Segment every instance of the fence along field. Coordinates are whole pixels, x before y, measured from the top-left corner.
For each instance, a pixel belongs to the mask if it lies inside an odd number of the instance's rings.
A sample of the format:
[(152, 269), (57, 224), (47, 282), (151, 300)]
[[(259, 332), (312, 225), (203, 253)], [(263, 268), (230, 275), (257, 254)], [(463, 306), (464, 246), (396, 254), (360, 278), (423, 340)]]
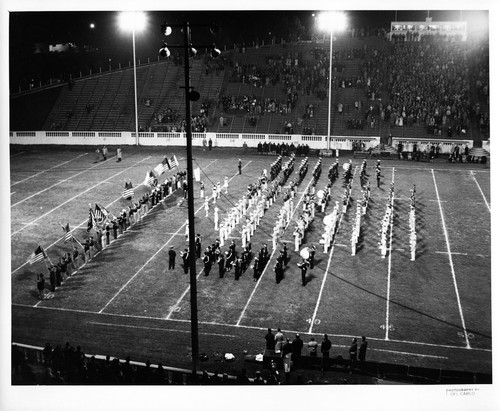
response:
[[(275, 253), (258, 282), (254, 282), (250, 268), (235, 282), (233, 269), (220, 280), (215, 266), (208, 277), (203, 276), (201, 263), (197, 262), (199, 321), (224, 326), (264, 329), (277, 327), (310, 335), (326, 333), (341, 337), (366, 335), (369, 339), (381, 342), (401, 341), (415, 347), (425, 344), (491, 351), (491, 300), (489, 172), (474, 165), (451, 165), (439, 163), (382, 162), (382, 187), (376, 188), (374, 160), (368, 160), (372, 194), (356, 255), (351, 256), (350, 239), (355, 207), (351, 206), (340, 224), (332, 249), (324, 254), (319, 240), (324, 229), (323, 217), (332, 211), (334, 200), (342, 200), (341, 178), (332, 185), (332, 198), (324, 213), (318, 212), (306, 234), (304, 246), (317, 246), (315, 269), (308, 270), (308, 284), (303, 288), (297, 264), (301, 258), (293, 249), (293, 220), (281, 240), (287, 243), (290, 256), (283, 281), (276, 285), (273, 269)], [(165, 149), (133, 152), (119, 164), (113, 159), (93, 164), (93, 156), (67, 150), (63, 153), (23, 153), (11, 159), (11, 194), (12, 302), (23, 305), (183, 321), (190, 320), (188, 276), (184, 276), (178, 255), (175, 272), (167, 271), (167, 251), (172, 244), (178, 252), (187, 247), (184, 232), (187, 210), (181, 202), (182, 190), (176, 192), (108, 248), (104, 250), (53, 294), (53, 298), (40, 302), (36, 299), (35, 278), (44, 265), (29, 266), (25, 263), (40, 241), (52, 259), (70, 247), (62, 241), (63, 233), (60, 222), (70, 224), (77, 239), (85, 235), (89, 203), (102, 203), (113, 213), (120, 210), (128, 203), (120, 197), (124, 180), (130, 178), (135, 186), (144, 179), (144, 171), (160, 162)], [(243, 160), (243, 175), (237, 175), (236, 160), (229, 152), (200, 154), (196, 156), (208, 196), (214, 183), (230, 179), (228, 193), (217, 202), (222, 214), (231, 208), (275, 158), (271, 156), (249, 156)], [(390, 253), (382, 260), (378, 246), (378, 233), (385, 208), (389, 186), (394, 180), (394, 215)], [(212, 203), (208, 219), (195, 185), (196, 232), (201, 233), (203, 248), (218, 236), (214, 229)], [(251, 241), (255, 253), (265, 242), (272, 252), (271, 233), (281, 201), (277, 201), (265, 214)], [(415, 261), (410, 261), (408, 221), (409, 191), (416, 184), (418, 245)], [(326, 185), (328, 168), (333, 160), (324, 158), (317, 189)], [(296, 206), (311, 179), (310, 171), (297, 189)], [(361, 186), (355, 174), (352, 192), (353, 201), (360, 198)], [(236, 228), (230, 235), (240, 251), (240, 234)], [(318, 159), (310, 157), (310, 170)], [(296, 169), (302, 158), (296, 158)]]

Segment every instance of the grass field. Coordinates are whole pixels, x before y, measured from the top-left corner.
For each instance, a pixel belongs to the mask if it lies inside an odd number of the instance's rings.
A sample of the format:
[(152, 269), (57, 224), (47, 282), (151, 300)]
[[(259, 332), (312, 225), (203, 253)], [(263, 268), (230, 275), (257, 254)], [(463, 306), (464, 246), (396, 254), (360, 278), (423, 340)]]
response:
[[(449, 164), (443, 160), (427, 163), (382, 160), (382, 186), (377, 189), (373, 167), (376, 161), (368, 159), (368, 172), (371, 185), (371, 200), (361, 228), (361, 240), (355, 256), (351, 256), (350, 237), (356, 208), (351, 206), (342, 219), (332, 249), (325, 255), (319, 242), (324, 229), (323, 217), (332, 211), (335, 199), (340, 201), (343, 191), (340, 178), (332, 186), (332, 199), (324, 213), (318, 212), (307, 233), (304, 245), (317, 245), (316, 266), (308, 272), (308, 284), (303, 288), (298, 267), (299, 254), (293, 251), (293, 220), (281, 240), (288, 243), (290, 256), (282, 283), (276, 284), (273, 269), (276, 252), (258, 281), (254, 283), (250, 269), (236, 282), (233, 270), (220, 280), (215, 266), (208, 277), (202, 275), (202, 261), (197, 261), (200, 353), (233, 352), (237, 358), (235, 369), (242, 364), (244, 349), (251, 353), (263, 352), (266, 328), (280, 328), (290, 337), (299, 332), (305, 342), (328, 332), (336, 353), (346, 357), (351, 337), (365, 335), (369, 341), (369, 360), (457, 370), (492, 373), (491, 246), (491, 200), (489, 168), (479, 164)], [(176, 154), (182, 169), (186, 164), (182, 148), (124, 148), (124, 160), (95, 161), (94, 147), (11, 147), (10, 160), (12, 341), (38, 345), (70, 342), (81, 345), (85, 351), (162, 362), (167, 365), (189, 368), (190, 322), (189, 278), (182, 271), (179, 255), (175, 271), (167, 271), (168, 249), (172, 245), (178, 252), (187, 247), (184, 224), (187, 218), (187, 201), (179, 205), (183, 193), (179, 189), (71, 277), (48, 300), (37, 300), (36, 273), (46, 271), (43, 262), (32, 265), (25, 263), (40, 243), (53, 261), (71, 246), (63, 241), (62, 224), (68, 223), (77, 239), (85, 238), (89, 203), (102, 203), (114, 214), (129, 204), (120, 195), (127, 178), (137, 187), (147, 171), (160, 163), (165, 154)], [(229, 190), (217, 203), (222, 215), (246, 193), (247, 185), (256, 181), (264, 168), (268, 169), (276, 157), (245, 154), (236, 149), (194, 150), (194, 167), (200, 167), (207, 194), (211, 193), (212, 185), (229, 177)], [(376, 244), (391, 182), (395, 185), (394, 216), (389, 254), (383, 260)], [(207, 218), (195, 184), (195, 231), (201, 234), (203, 249), (219, 236), (214, 227), (212, 204)], [(272, 252), (271, 234), (282, 202), (281, 198), (269, 208), (251, 241), (255, 252), (266, 242)], [(417, 246), (416, 261), (410, 261), (408, 220), (410, 188), (416, 184)], [(318, 158), (309, 158), (309, 172), (298, 189), (296, 214), (301, 208), (300, 200), (312, 177), (311, 171)], [(318, 189), (326, 186), (328, 169), (334, 159), (324, 159)], [(355, 174), (352, 200), (361, 199), (360, 179)], [(239, 226), (230, 234), (241, 251)], [(242, 157), (243, 175), (237, 175), (237, 158)], [(340, 157), (341, 164), (351, 157), (346, 153)], [(353, 159), (354, 167), (362, 161)]]

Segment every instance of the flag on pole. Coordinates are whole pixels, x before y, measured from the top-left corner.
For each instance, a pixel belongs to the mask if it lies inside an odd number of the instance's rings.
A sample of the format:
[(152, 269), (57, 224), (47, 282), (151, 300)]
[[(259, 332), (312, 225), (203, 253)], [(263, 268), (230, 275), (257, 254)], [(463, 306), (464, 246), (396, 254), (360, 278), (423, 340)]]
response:
[(38, 245), (38, 246), (31, 256), (29, 262), (29, 264), (33, 264), (39, 261), (41, 261), (47, 258), (47, 256), (42, 246)]
[(125, 187), (122, 193), (122, 198), (126, 199), (130, 198), (134, 196), (134, 191), (131, 182), (125, 182)]
[(153, 186), (154, 180), (155, 179), (154, 175), (152, 171), (147, 171), (146, 176), (143, 182), (143, 185), (147, 185), (151, 187)]
[(91, 229), (96, 226), (96, 224), (93, 210), (90, 207), (89, 212), (89, 217), (87, 225), (87, 232), (90, 232)]
[(170, 169), (174, 167), (178, 167), (179, 165), (178, 161), (177, 160), (175, 155), (172, 155), (168, 161)]
[(128, 199), (134, 196), (134, 192), (133, 188), (125, 188), (122, 193), (122, 198), (127, 199)]
[(195, 181), (199, 182), (200, 180), (201, 182), (201, 171), (199, 167), (197, 167), (194, 171), (194, 175)]
[(162, 174), (169, 170), (170, 170), (171, 167), (170, 166), (167, 157), (165, 156), (161, 164), (163, 169)]
[(73, 242), (76, 242), (83, 250), (84, 248), (84, 247), (80, 241), (75, 237), (71, 234), (71, 239), (72, 237)]
[(71, 239), (72, 235), (70, 232), (70, 227), (68, 222), (65, 226), (61, 224), (62, 228), (64, 232), (64, 242), (68, 242)]
[(103, 226), (106, 222), (112, 220), (115, 216), (107, 210), (102, 204), (96, 203), (95, 204), (95, 214), (94, 212), (96, 222), (99, 226)]
[(164, 171), (163, 170), (163, 164), (161, 163), (157, 165), (153, 170), (156, 176), (158, 177), (162, 175)]

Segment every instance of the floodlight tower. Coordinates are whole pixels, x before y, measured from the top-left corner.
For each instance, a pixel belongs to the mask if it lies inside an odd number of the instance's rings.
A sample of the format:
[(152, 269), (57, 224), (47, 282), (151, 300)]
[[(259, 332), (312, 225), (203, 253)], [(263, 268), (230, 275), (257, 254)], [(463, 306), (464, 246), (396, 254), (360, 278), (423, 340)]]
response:
[[(165, 23), (161, 25), (161, 32), (164, 36), (168, 36), (173, 32), (172, 27), (178, 27), (182, 28), (184, 39), (184, 45), (168, 45), (164, 42), (159, 51), (160, 56), (168, 58), (171, 54), (169, 48), (182, 48), (184, 52), (185, 96), (186, 136), (188, 198), (189, 250), (190, 259), (189, 261), (190, 277), (191, 330), (192, 358), (192, 370), (193, 380), (196, 381), (199, 361), (198, 324), (197, 291), (197, 281), (196, 262), (195, 228), (194, 195), (193, 182), (192, 151), (191, 107), (191, 102), (199, 100), (200, 94), (190, 86), (190, 59), (196, 56), (197, 52), (191, 41), (190, 23), (187, 22), (182, 25), (169, 25)], [(220, 50), (216, 48), (215, 44), (208, 46), (196, 46), (210, 48), (212, 58), (220, 56)], [(217, 30), (215, 26), (211, 25), (197, 25), (195, 26), (210, 27), (211, 34), (215, 34)]]
[(139, 136), (138, 113), (137, 79), (136, 58), (136, 50), (135, 33), (141, 31), (145, 28), (147, 19), (145, 12), (133, 11), (124, 11), (119, 14), (119, 25), (124, 30), (131, 31), (132, 35), (133, 53), (133, 66), (134, 88), (134, 97), (135, 119), (135, 123), (136, 145), (139, 145)]
[(336, 11), (325, 12), (320, 13), (317, 20), (319, 29), (330, 32), (330, 53), (329, 76), (328, 108), (327, 140), (327, 150), (330, 150), (331, 119), (332, 90), (332, 65), (333, 43), (333, 33), (345, 30), (347, 26), (347, 18), (345, 13)]

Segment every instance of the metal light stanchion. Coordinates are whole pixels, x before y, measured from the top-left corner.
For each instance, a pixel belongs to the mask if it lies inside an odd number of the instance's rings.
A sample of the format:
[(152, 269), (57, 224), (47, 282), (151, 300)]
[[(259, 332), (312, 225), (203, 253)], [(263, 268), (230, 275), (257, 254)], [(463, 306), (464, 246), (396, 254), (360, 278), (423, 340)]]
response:
[(189, 61), (189, 23), (186, 22), (184, 26), (184, 43), (185, 77), (185, 93), (186, 115), (186, 141), (187, 163), (188, 197), (189, 246), (190, 264), (190, 295), (191, 317), (191, 333), (192, 355), (192, 375), (195, 383), (197, 379), (197, 375), (199, 359), (198, 324), (197, 291), (196, 254), (195, 240), (194, 207), (193, 173), (192, 160), (192, 141), (191, 118), (191, 111)]

